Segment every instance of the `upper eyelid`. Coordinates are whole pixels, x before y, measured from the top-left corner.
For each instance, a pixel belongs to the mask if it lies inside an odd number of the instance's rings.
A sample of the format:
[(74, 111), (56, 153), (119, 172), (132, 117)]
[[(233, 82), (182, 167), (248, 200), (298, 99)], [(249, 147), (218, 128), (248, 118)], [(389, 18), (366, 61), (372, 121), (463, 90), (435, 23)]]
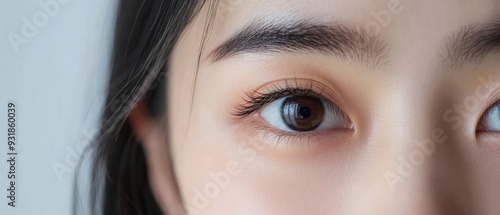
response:
[[(293, 79), (289, 79), (276, 81), (266, 84), (254, 91), (245, 93), (244, 103), (237, 105), (236, 110), (232, 115), (243, 118), (253, 113), (266, 104), (284, 97), (289, 95), (282, 95), (284, 91), (296, 91), (289, 94), (290, 95), (308, 95), (317, 97), (326, 102), (331, 106), (336, 108), (340, 112), (344, 113), (344, 106), (341, 99), (326, 85), (318, 81), (311, 79), (300, 79), (297, 78)], [(256, 99), (268, 99), (263, 103), (257, 104), (253, 101)], [(273, 98), (273, 94), (275, 94)]]
[[(253, 94), (247, 94), (248, 98), (245, 99), (245, 103), (241, 107), (245, 110), (241, 110), (240, 113), (234, 114), (237, 116), (243, 117), (247, 116), (252, 113), (269, 103), (288, 96), (294, 95), (313, 96), (320, 98), (322, 101), (326, 99), (320, 94), (309, 89), (304, 89), (296, 88), (294, 89), (285, 89), (267, 93), (262, 93), (256, 92)], [(326, 100), (327, 102), (331, 103), (327, 98)], [(294, 92), (293, 90), (298, 90)]]

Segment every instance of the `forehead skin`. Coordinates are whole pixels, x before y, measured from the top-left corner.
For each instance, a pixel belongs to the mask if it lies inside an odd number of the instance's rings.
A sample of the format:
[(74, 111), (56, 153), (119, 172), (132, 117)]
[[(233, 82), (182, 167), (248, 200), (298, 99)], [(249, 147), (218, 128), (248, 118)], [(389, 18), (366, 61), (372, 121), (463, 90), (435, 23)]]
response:
[[(445, 212), (452, 214), (489, 214), (498, 209), (499, 189), (498, 184), (500, 159), (498, 147), (479, 147), (466, 141), (476, 141), (475, 126), (482, 113), (476, 110), (464, 123), (464, 127), (454, 131), (449, 124), (442, 122), (442, 114), (455, 103), (461, 103), (478, 85), (477, 77), (492, 74), (497, 81), (500, 77), (496, 55), (478, 64), (467, 64), (458, 69), (450, 67), (445, 63), (448, 43), (465, 28), (500, 20), (500, 0), (258, 0), (221, 0), (208, 38), (203, 49), (198, 67), (198, 58), (208, 7), (204, 8), (182, 35), (172, 56), (168, 111), (174, 165), (183, 201), (192, 206), (193, 188), (202, 189), (210, 180), (209, 172), (223, 169), (232, 156), (238, 156), (233, 121), (223, 118), (241, 90), (254, 88), (277, 79), (301, 77), (308, 78), (312, 76), (335, 86), (338, 93), (343, 95), (349, 108), (345, 109), (359, 132), (354, 140), (338, 151), (327, 148), (322, 155), (292, 160), (296, 162), (278, 162), (263, 155), (242, 173), (242, 183), (236, 178), (220, 195), (213, 199), (202, 214), (290, 214), (316, 209), (319, 214), (335, 211), (341, 214), (441, 214)], [(256, 53), (230, 57), (213, 63), (209, 54), (254, 20), (268, 20), (272, 23), (306, 20), (350, 26), (372, 30), (377, 27), (375, 35), (386, 47), (387, 67), (370, 71), (358, 65), (339, 62), (333, 56), (306, 55), (260, 55)], [(403, 188), (395, 192), (390, 191), (384, 178), (384, 171), (398, 168), (399, 157), (409, 155), (415, 148), (408, 140), (420, 140), (429, 137), (435, 127), (442, 127), (449, 137), (445, 143), (436, 146), (436, 152), (406, 181)], [(381, 18), (378, 14), (390, 14)]]
[[(392, 62), (402, 58), (418, 61), (424, 60), (430, 63), (429, 56), (436, 56), (435, 60), (443, 60), (436, 57), (445, 50), (445, 42), (465, 28), (487, 22), (491, 22), (500, 19), (500, 1), (492, 0), (469, 1), (465, 0), (442, 0), (438, 1), (428, 0), (380, 0), (340, 1), (336, 0), (320, 1), (287, 1), (283, 0), (265, 1), (222, 0), (219, 5), (211, 39), (206, 50), (212, 50), (251, 22), (257, 20), (263, 20), (273, 22), (287, 22), (301, 20), (312, 20), (321, 23), (339, 23), (367, 30), (388, 44)], [(426, 59), (420, 59), (421, 55)]]

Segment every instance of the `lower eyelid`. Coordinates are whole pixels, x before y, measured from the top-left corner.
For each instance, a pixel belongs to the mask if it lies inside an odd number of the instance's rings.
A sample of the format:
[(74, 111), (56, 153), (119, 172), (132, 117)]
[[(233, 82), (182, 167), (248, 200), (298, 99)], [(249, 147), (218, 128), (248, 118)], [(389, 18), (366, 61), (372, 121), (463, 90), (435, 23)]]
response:
[[(261, 117), (256, 114), (251, 117), (254, 119), (246, 119), (243, 126), (250, 137), (255, 137), (261, 141), (275, 147), (279, 144), (287, 143), (285, 145), (301, 145), (306, 144), (306, 145), (323, 143), (326, 141), (322, 141), (325, 137), (329, 137), (336, 136), (340, 134), (338, 133), (352, 132), (352, 128), (347, 127), (343, 128), (327, 129), (316, 130), (303, 132), (291, 131), (287, 131), (276, 128), (266, 122), (262, 121)], [(325, 138), (330, 139), (332, 138)]]
[(346, 146), (353, 134), (353, 130), (343, 129), (339, 129), (290, 133), (292, 132), (281, 131), (264, 124), (262, 122), (254, 120), (247, 120), (243, 125), (238, 132), (242, 132), (248, 139), (251, 143), (259, 146), (259, 153), (268, 155), (265, 156), (277, 156), (281, 159), (285, 156), (297, 156), (302, 157), (307, 154), (316, 153), (323, 153), (330, 150), (336, 150), (340, 147)]
[(256, 122), (255, 121), (247, 125), (249, 132), (250, 136), (258, 138), (259, 141), (263, 142), (275, 147), (284, 143), (287, 145), (291, 145), (304, 144), (308, 145), (312, 143), (318, 143), (319, 141), (318, 135), (324, 135), (325, 131), (296, 132), (292, 131), (292, 132), (280, 130), (276, 128), (271, 127), (261, 122)]

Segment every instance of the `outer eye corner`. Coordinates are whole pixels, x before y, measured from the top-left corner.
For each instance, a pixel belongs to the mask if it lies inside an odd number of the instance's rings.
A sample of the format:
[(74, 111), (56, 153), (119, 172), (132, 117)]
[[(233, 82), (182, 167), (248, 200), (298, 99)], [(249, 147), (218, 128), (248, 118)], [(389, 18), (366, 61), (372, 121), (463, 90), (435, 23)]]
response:
[(496, 102), (490, 107), (486, 110), (480, 118), (477, 126), (476, 127), (476, 132), (500, 132), (500, 103)]

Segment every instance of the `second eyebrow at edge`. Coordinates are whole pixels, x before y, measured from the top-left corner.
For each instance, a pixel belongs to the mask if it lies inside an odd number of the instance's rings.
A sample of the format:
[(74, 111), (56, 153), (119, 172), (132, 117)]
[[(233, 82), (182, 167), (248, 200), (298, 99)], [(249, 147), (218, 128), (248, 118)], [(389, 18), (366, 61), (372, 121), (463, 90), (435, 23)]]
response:
[(354, 28), (339, 24), (328, 25), (322, 24), (317, 24), (307, 21), (302, 21), (287, 23), (266, 23), (257, 21), (252, 23), (221, 45), (211, 53), (212, 61), (215, 62), (242, 53), (266, 53), (287, 52), (291, 53), (301, 51), (306, 51), (329, 55), (334, 55), (342, 59), (350, 62), (355, 61), (359, 61), (371, 66), (379, 66), (385, 57), (385, 45), (377, 37), (372, 35), (360, 28)]
[(493, 22), (479, 25), (472, 25), (463, 28), (448, 41), (445, 54), (444, 55), (444, 61), (450, 68), (457, 68), (461, 66), (466, 62), (478, 63), (485, 57), (490, 54), (500, 54), (500, 21)]

